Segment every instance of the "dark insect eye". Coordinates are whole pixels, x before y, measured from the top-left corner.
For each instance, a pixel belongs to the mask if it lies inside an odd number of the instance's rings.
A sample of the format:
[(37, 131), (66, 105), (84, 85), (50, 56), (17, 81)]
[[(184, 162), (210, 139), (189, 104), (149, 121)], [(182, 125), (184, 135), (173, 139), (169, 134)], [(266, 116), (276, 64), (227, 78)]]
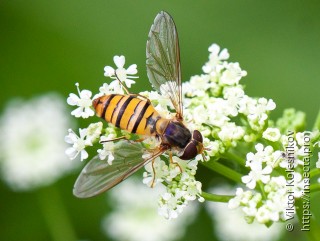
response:
[(183, 154), (179, 158), (183, 160), (189, 160), (195, 157), (198, 153), (196, 144), (194, 142), (190, 142), (185, 148)]
[(194, 130), (193, 133), (193, 139), (201, 143), (203, 142), (203, 138), (201, 134), (198, 130)]

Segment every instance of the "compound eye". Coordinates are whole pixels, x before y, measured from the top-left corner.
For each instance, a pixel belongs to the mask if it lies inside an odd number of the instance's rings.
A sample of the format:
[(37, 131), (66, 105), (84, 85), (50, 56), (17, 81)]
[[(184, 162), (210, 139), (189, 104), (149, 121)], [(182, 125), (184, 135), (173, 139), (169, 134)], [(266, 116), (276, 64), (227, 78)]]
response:
[(194, 130), (193, 133), (193, 139), (201, 143), (203, 142), (203, 138), (201, 134), (198, 130)]
[(179, 158), (183, 160), (189, 160), (195, 157), (198, 153), (196, 144), (193, 142), (189, 142), (187, 146), (185, 148), (183, 154)]

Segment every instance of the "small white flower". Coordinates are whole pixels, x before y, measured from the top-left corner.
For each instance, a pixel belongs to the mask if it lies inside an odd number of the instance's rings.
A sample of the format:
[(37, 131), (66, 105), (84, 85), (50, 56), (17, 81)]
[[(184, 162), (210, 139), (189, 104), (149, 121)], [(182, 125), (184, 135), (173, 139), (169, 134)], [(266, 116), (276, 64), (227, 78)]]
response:
[(248, 116), (249, 119), (253, 120), (257, 120), (259, 124), (263, 124), (264, 122), (267, 118), (268, 117), (267, 113), (272, 110), (274, 110), (276, 106), (272, 99), (267, 100), (266, 98), (259, 98), (254, 106), (251, 106), (250, 114)]
[(110, 77), (114, 79), (116, 78), (116, 75), (118, 77), (120, 81), (125, 83), (125, 84), (128, 88), (132, 87), (130, 86), (135, 83), (135, 81), (131, 79), (138, 78), (137, 76), (131, 76), (137, 74), (137, 65), (135, 64), (130, 65), (126, 70), (124, 67), (125, 61), (125, 57), (123, 56), (114, 56), (113, 61), (114, 59), (114, 62), (117, 67), (117, 69), (115, 69), (110, 66), (106, 66), (104, 69), (105, 73), (103, 74), (107, 77)]
[(102, 130), (103, 125), (102, 122), (97, 122), (99, 123), (92, 123), (88, 126), (87, 131), (87, 139), (86, 137), (87, 143), (91, 143), (91, 145), (101, 136)]
[(241, 78), (247, 75), (247, 72), (242, 70), (241, 69), (239, 63), (229, 63), (225, 65), (226, 70), (223, 72), (220, 78), (220, 84), (225, 85), (233, 85), (238, 84)]
[(239, 113), (242, 113), (247, 116), (250, 127), (254, 130), (259, 132), (264, 128), (266, 120), (267, 120), (269, 112), (275, 108), (275, 104), (272, 100), (268, 100), (264, 98), (261, 98), (257, 100), (249, 97), (248, 96), (244, 96), (240, 101), (239, 106)]
[(182, 203), (183, 204), (179, 204), (179, 201), (182, 195), (182, 193), (178, 190), (176, 194), (170, 193), (165, 193), (161, 195), (160, 204), (158, 211), (159, 215), (164, 217), (169, 220), (174, 219), (176, 219), (180, 213), (182, 213), (183, 210), (186, 205)]
[(216, 44), (212, 44), (208, 49), (210, 53), (209, 58), (209, 60), (202, 68), (205, 73), (210, 73), (216, 71), (217, 67), (224, 61), (222, 60), (226, 60), (229, 58), (229, 54), (227, 49), (223, 49), (220, 53), (220, 46)]
[(222, 126), (220, 131), (218, 134), (219, 138), (224, 142), (231, 142), (235, 140), (238, 140), (242, 138), (244, 134), (244, 131), (242, 127), (234, 125), (236, 124), (234, 123), (226, 123), (226, 124)]
[(272, 147), (271, 146), (267, 146), (265, 147), (260, 143), (259, 143), (255, 145), (255, 148), (257, 152), (255, 154), (250, 152), (251, 153), (248, 153), (246, 157), (247, 161), (246, 162), (246, 166), (251, 166), (252, 163), (266, 163), (266, 165), (274, 166), (276, 160), (278, 160), (280, 156), (280, 152), (278, 151), (274, 152)]
[(153, 137), (149, 137), (147, 138), (142, 142), (149, 148), (147, 149), (151, 149), (151, 150), (156, 148), (159, 147), (160, 143), (161, 145), (161, 140), (159, 138)]
[(87, 129), (85, 128), (83, 129), (79, 129), (79, 131), (80, 137), (75, 134), (71, 129), (68, 130), (69, 134), (65, 137), (65, 142), (69, 143), (67, 144), (72, 144), (72, 147), (67, 148), (65, 152), (68, 157), (72, 160), (76, 158), (80, 152), (80, 157), (81, 161), (88, 158), (88, 154), (86, 150), (85, 149), (86, 146), (90, 146), (92, 145), (91, 141), (86, 139), (87, 135)]
[[(222, 142), (216, 141), (211, 141), (207, 138), (204, 138), (204, 146), (208, 149), (205, 152), (210, 156), (216, 156), (219, 152), (220, 148), (221, 150), (221, 146), (220, 143)], [(208, 159), (207, 162), (209, 159), (208, 157)]]
[(263, 138), (270, 141), (275, 142), (279, 140), (281, 136), (281, 134), (278, 128), (267, 128), (263, 133)]
[(210, 59), (218, 59), (219, 61), (223, 60), (227, 60), (230, 56), (227, 49), (225, 48), (221, 50), (221, 53), (220, 50), (220, 46), (214, 43), (208, 48), (208, 49), (211, 54), (210, 55)]
[(193, 114), (193, 120), (194, 122), (199, 124), (206, 123), (208, 118), (208, 114), (207, 109), (202, 105), (200, 105), (196, 107), (192, 110)]
[(104, 142), (103, 145), (103, 149), (98, 149), (97, 151), (99, 155), (100, 160), (104, 160), (108, 157), (107, 161), (109, 165), (112, 165), (112, 163), (114, 159), (114, 147), (115, 143), (111, 141), (106, 141), (111, 139), (113, 138), (109, 138), (101, 137), (100, 141)]
[(250, 166), (251, 170), (249, 174), (242, 177), (242, 181), (248, 188), (253, 189), (255, 188), (257, 180), (258, 181), (262, 181), (260, 182), (267, 183), (270, 179), (270, 175), (269, 175), (272, 171), (272, 167), (268, 165), (264, 168), (262, 168), (262, 163), (260, 162), (252, 162)]
[(245, 216), (250, 217), (255, 217), (255, 216), (257, 213), (257, 202), (253, 199), (252, 199), (248, 202), (247, 206), (243, 207), (242, 210), (244, 212)]
[(78, 106), (78, 108), (72, 111), (71, 114), (78, 118), (78, 117), (87, 118), (94, 115), (94, 111), (92, 109), (92, 102), (91, 95), (92, 97), (92, 92), (88, 90), (83, 90), (80, 92), (78, 83), (76, 83), (77, 88), (79, 96), (78, 96), (75, 94), (71, 93), (67, 99), (67, 103), (72, 106)]
[(207, 110), (209, 110), (205, 113), (208, 115), (208, 124), (210, 124), (214, 126), (223, 126), (227, 124), (230, 119), (228, 116), (230, 113), (229, 111), (230, 109), (227, 101), (222, 99), (216, 99), (212, 102), (210, 102), (206, 104), (207, 106)]
[(228, 208), (233, 209), (237, 208), (238, 207), (243, 205), (247, 205), (252, 198), (253, 197), (253, 193), (250, 190), (246, 191), (245, 191), (241, 188), (237, 188), (236, 190), (236, 194), (234, 198), (230, 199), (228, 203)]
[(206, 91), (213, 85), (210, 82), (210, 76), (208, 75), (195, 75), (194, 77), (193, 75), (188, 83), (187, 81), (188, 85), (183, 86), (183, 92), (184, 90), (186, 94), (187, 93), (191, 96), (195, 96), (199, 97), (204, 96), (206, 95)]
[(280, 176), (276, 177), (271, 177), (270, 181), (265, 185), (264, 189), (266, 193), (278, 192), (278, 194), (283, 195), (285, 195), (287, 193), (286, 184), (286, 180), (284, 176)]
[(266, 223), (270, 221), (271, 212), (270, 211), (267, 207), (268, 206), (264, 205), (258, 209), (256, 216), (257, 221), (260, 223)]
[(238, 110), (240, 106), (239, 104), (241, 100), (244, 96), (244, 92), (243, 89), (237, 86), (238, 87), (225, 87), (223, 91), (224, 98), (227, 100), (230, 110), (230, 114), (233, 116), (239, 115), (238, 114)]
[(149, 92), (141, 92), (140, 94), (147, 97), (152, 103), (155, 108), (159, 114), (165, 118), (167, 118), (169, 119), (173, 117), (173, 115), (169, 110), (169, 109), (173, 109), (173, 106), (170, 100), (167, 96), (161, 95), (157, 92), (153, 91)]
[(104, 83), (99, 89), (100, 93), (92, 98), (95, 99), (103, 95), (118, 94), (124, 94), (124, 91), (121, 85), (118, 80), (115, 80), (110, 83), (111, 84)]
[(242, 188), (237, 188), (236, 190), (236, 194), (234, 198), (230, 199), (228, 203), (228, 208), (230, 209), (234, 209), (240, 206), (243, 192), (244, 192)]
[(189, 175), (186, 175), (186, 173), (183, 173), (182, 175), (182, 179), (185, 177), (183, 177), (185, 174), (187, 177), (187, 181), (185, 181), (186, 188), (186, 192), (184, 196), (186, 200), (194, 200), (201, 194), (202, 190), (201, 191), (202, 185), (202, 183), (198, 181), (197, 181), (193, 178), (189, 178)]

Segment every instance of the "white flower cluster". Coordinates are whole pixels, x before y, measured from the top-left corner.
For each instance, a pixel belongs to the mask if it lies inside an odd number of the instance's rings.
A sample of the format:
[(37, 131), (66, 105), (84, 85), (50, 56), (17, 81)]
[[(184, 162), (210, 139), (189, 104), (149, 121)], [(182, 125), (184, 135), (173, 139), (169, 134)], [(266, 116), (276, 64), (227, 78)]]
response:
[(29, 100), (19, 99), (14, 99), (8, 104), (0, 118), (0, 156), (1, 176), (11, 188), (17, 191), (26, 191), (51, 184), (61, 177), (73, 170), (76, 164), (69, 161), (65, 156), (63, 152), (67, 147), (66, 143), (61, 142), (65, 134), (65, 131), (72, 123), (68, 115), (67, 109), (61, 96), (54, 94), (46, 94)]
[[(288, 209), (288, 195), (292, 195), (292, 197), (297, 198), (301, 197), (303, 194), (303, 189), (306, 182), (299, 171), (298, 165), (303, 165), (302, 156), (299, 156), (299, 151), (296, 152), (295, 161), (295, 170), (289, 176), (293, 180), (287, 180), (285, 176), (278, 173), (284, 173), (288, 167), (288, 158), (284, 152), (276, 151), (270, 146), (265, 147), (260, 143), (255, 146), (256, 153), (251, 152), (247, 154), (247, 158), (246, 165), (250, 170), (249, 174), (242, 177), (242, 181), (250, 190), (245, 191), (241, 188), (237, 188), (236, 195), (234, 198), (229, 201), (229, 209), (235, 209), (241, 206), (247, 222), (251, 223), (254, 221), (265, 224), (270, 224), (273, 222), (284, 221), (286, 220), (285, 213), (287, 207)], [(266, 139), (274, 139), (278, 132), (273, 129), (267, 130), (263, 133), (273, 133), (269, 135), (264, 135)], [(299, 146), (298, 142), (295, 142), (296, 149), (299, 150), (303, 146)], [(277, 137), (277, 139), (283, 138), (284, 140), (285, 136)], [(296, 136), (302, 135), (304, 133), (297, 133)], [(295, 208), (291, 207), (293, 213)], [(288, 187), (287, 183), (291, 183)]]
[[(249, 224), (243, 219), (243, 211), (239, 209), (229, 209), (224, 203), (212, 202), (206, 202), (206, 208), (210, 216), (213, 220), (213, 229), (218, 237), (220, 241), (257, 241), (255, 240), (264, 241), (269, 241), (278, 240), (281, 236), (285, 229), (282, 223), (278, 223), (271, 226), (272, 227), (267, 227), (255, 221)], [(226, 185), (221, 185), (221, 186), (210, 189), (210, 193), (213, 193), (222, 195), (231, 194), (234, 192), (233, 187)], [(242, 189), (238, 189), (236, 192), (243, 196), (243, 202), (248, 202), (252, 203), (254, 199), (259, 199), (261, 196), (252, 197), (252, 193), (248, 190), (245, 194)], [(232, 200), (234, 201), (233, 205), (239, 205), (236, 203), (240, 200)]]
[[(191, 77), (190, 81), (183, 84), (183, 89), (185, 100), (185, 109), (184, 111), (185, 117), (191, 129), (197, 129), (206, 137), (205, 143), (209, 150), (207, 153), (210, 156), (216, 156), (225, 152), (228, 148), (236, 146), (238, 141), (243, 140), (249, 142), (256, 141), (253, 134), (263, 130), (268, 118), (268, 113), (276, 107), (274, 101), (263, 98), (255, 99), (244, 94), (243, 86), (239, 84), (240, 79), (248, 74), (241, 69), (239, 63), (230, 63), (226, 61), (229, 57), (229, 53), (226, 49), (220, 50), (219, 45), (213, 44), (209, 49), (209, 60), (203, 67), (204, 74)], [(242, 120), (246, 119), (246, 124), (241, 125), (237, 124), (241, 115)]]
[[(263, 139), (263, 143), (270, 143), (270, 146), (256, 145), (256, 153), (247, 154), (246, 167), (250, 169), (249, 173), (242, 177), (242, 181), (251, 190), (245, 191), (238, 189), (236, 197), (230, 201), (229, 206), (234, 208), (241, 205), (249, 222), (255, 219), (261, 223), (283, 220), (283, 208), (277, 204), (286, 197), (283, 185), (284, 178), (274, 174), (274, 170), (285, 168), (287, 160), (282, 152), (274, 150), (271, 146), (277, 146), (280, 142), (285, 146), (284, 136), (281, 135), (280, 127), (269, 126), (269, 114), (276, 106), (273, 100), (264, 98), (252, 98), (245, 94), (243, 86), (238, 82), (248, 73), (241, 69), (239, 63), (226, 62), (230, 54), (225, 50), (214, 44), (208, 48), (210, 53), (208, 62), (203, 66), (203, 74), (191, 77), (190, 81), (184, 82), (182, 87), (183, 93), (184, 119), (185, 123), (190, 130), (199, 130), (203, 136), (205, 149), (203, 154), (207, 157), (206, 160), (217, 159), (224, 156), (228, 151), (236, 148), (240, 142), (247, 144)], [(193, 160), (187, 162), (175, 157), (169, 162), (170, 158), (165, 154), (146, 165), (143, 182), (151, 188), (161, 182), (166, 186), (166, 192), (160, 196), (159, 205), (159, 213), (169, 219), (176, 218), (190, 201), (197, 199), (203, 202), (201, 184), (195, 178), (198, 162), (203, 161), (200, 154)], [(86, 118), (93, 115), (92, 100), (100, 96), (116, 93), (123, 94), (126, 87), (130, 87), (135, 81), (137, 70), (135, 65), (124, 68), (125, 60), (124, 56), (115, 56), (114, 61), (117, 68), (105, 66), (105, 76), (115, 79), (109, 84), (104, 83), (99, 92), (91, 99), (92, 93), (87, 90), (80, 91), (77, 84), (79, 97), (71, 93), (68, 99), (69, 104), (77, 107), (71, 114), (77, 117)], [(80, 129), (80, 136), (70, 130), (66, 140), (72, 146), (65, 152), (72, 159), (80, 154), (81, 160), (88, 159), (86, 148), (93, 145), (97, 142), (102, 142), (102, 146), (97, 152), (101, 160), (105, 160), (111, 165), (114, 161), (114, 142), (104, 142), (124, 135), (129, 137), (133, 134), (116, 128), (109, 124), (104, 128), (101, 122), (90, 124), (88, 128)], [(172, 102), (168, 98), (153, 91), (146, 91), (139, 94), (148, 98), (162, 117), (167, 118), (174, 117)], [(150, 149), (159, 146), (159, 140), (151, 137), (142, 141)], [(295, 191), (295, 197), (299, 197), (298, 183)], [(297, 183), (302, 181), (297, 171)], [(297, 156), (296, 165), (302, 164)], [(143, 155), (150, 155), (149, 151)]]
[(177, 157), (173, 157), (173, 162), (168, 165), (158, 157), (154, 163), (150, 163), (145, 166), (146, 171), (144, 174), (144, 178), (143, 182), (150, 187), (155, 185), (160, 182), (166, 183), (166, 192), (161, 195), (159, 202), (159, 214), (165, 218), (170, 219), (177, 218), (178, 216), (188, 204), (188, 202), (197, 199), (202, 202), (205, 200), (201, 197), (201, 188), (202, 184), (198, 181), (195, 180), (195, 175), (197, 168), (198, 161), (194, 160), (187, 162), (182, 160)]
[(66, 151), (67, 156), (72, 160), (76, 158), (80, 152), (81, 160), (81, 161), (88, 158), (88, 154), (86, 150), (84, 149), (88, 146), (92, 146), (95, 141), (100, 137), (102, 129), (102, 122), (97, 122), (99, 123), (93, 123), (88, 126), (88, 128), (80, 129), (79, 128), (79, 132), (80, 136), (79, 136), (70, 129), (68, 130), (69, 134), (65, 137), (65, 142), (72, 144), (72, 147), (69, 147)]
[[(124, 94), (123, 86), (115, 79), (115, 75), (129, 87), (136, 82), (131, 79), (137, 77), (132, 75), (137, 73), (136, 65), (132, 65), (127, 69), (124, 68), (125, 60), (125, 56), (115, 56), (114, 59), (117, 69), (108, 66), (104, 67), (105, 75), (114, 79), (110, 84), (104, 83), (99, 90), (100, 92), (92, 98), (92, 92), (88, 90), (84, 90), (80, 91), (78, 82), (77, 85), (78, 95), (71, 93), (67, 99), (67, 103), (72, 106), (78, 107), (70, 113), (78, 118), (87, 118), (94, 115), (94, 109), (92, 105), (92, 101), (99, 96), (115, 93), (120, 94)], [(113, 152), (113, 142), (105, 142), (106, 140), (110, 140), (118, 137), (114, 127), (112, 126), (104, 128), (102, 122), (95, 123), (91, 123), (87, 128), (79, 129), (79, 136), (73, 130), (69, 129), (69, 133), (65, 138), (66, 142), (73, 145), (66, 150), (66, 154), (71, 160), (76, 158), (80, 152), (80, 159), (82, 161), (88, 158), (88, 154), (85, 148), (89, 146), (93, 146), (93, 143), (102, 142), (102, 148), (97, 150), (100, 159), (103, 160), (107, 159), (107, 163), (111, 164), (114, 159)]]

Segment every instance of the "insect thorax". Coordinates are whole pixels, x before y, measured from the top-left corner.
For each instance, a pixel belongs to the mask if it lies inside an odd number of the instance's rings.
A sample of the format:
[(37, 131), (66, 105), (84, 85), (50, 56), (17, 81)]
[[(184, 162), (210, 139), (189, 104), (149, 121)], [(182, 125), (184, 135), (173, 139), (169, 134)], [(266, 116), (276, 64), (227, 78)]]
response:
[(163, 140), (172, 146), (183, 148), (188, 144), (191, 139), (191, 133), (182, 123), (175, 121), (170, 121), (163, 135)]

